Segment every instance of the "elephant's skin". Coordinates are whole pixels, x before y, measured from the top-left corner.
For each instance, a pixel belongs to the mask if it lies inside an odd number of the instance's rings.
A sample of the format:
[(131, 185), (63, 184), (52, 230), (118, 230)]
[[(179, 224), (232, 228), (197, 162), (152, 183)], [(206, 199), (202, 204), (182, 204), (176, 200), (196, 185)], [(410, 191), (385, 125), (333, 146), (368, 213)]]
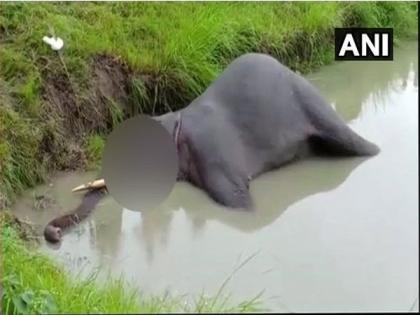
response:
[[(249, 181), (264, 172), (271, 170), (312, 151), (336, 155), (359, 156), (368, 156), (377, 154), (379, 150), (377, 146), (365, 140), (352, 131), (329, 105), (315, 88), (304, 78), (296, 74), (268, 55), (252, 53), (241, 56), (233, 61), (227, 68), (208, 88), (204, 93), (182, 110), (155, 117), (173, 136), (177, 148), (179, 164), (178, 180), (187, 181), (208, 193), (210, 197), (220, 204), (233, 208), (253, 208), (253, 202), (249, 192)], [(83, 208), (83, 217), (92, 210), (97, 200), (88, 194), (83, 202), (90, 202), (89, 211), (82, 203), (72, 214), (51, 221), (45, 229), (45, 238), (55, 243), (61, 239), (61, 229), (78, 223), (78, 220), (68, 221), (81, 216), (76, 211)]]

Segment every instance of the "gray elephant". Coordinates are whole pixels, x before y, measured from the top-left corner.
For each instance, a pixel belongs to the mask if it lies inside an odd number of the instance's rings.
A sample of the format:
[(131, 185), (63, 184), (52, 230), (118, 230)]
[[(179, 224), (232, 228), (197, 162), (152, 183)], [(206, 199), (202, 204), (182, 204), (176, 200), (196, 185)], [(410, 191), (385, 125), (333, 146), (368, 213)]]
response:
[(262, 54), (247, 54), (235, 59), (213, 84), (200, 96), (184, 109), (155, 118), (163, 124), (169, 132), (173, 133), (178, 150), (180, 164), (179, 179), (187, 181), (204, 190), (216, 201), (225, 206), (247, 208), (253, 204), (248, 191), (248, 181), (262, 173), (273, 169), (311, 152), (339, 155), (358, 156), (376, 155), (379, 150), (377, 146), (363, 139), (350, 129), (318, 92), (307, 80), (293, 72), (270, 56)]
[[(304, 78), (298, 75), (273, 58), (264, 54), (250, 53), (235, 59), (207, 89), (189, 105), (181, 110), (154, 117), (158, 121), (172, 134), (178, 152), (179, 168), (177, 180), (186, 181), (203, 190), (213, 199), (220, 204), (231, 208), (253, 208), (253, 202), (249, 192), (249, 182), (257, 176), (308, 154), (321, 154), (351, 156), (371, 156), (379, 153), (379, 148), (353, 132), (312, 85)], [(73, 212), (50, 222), (45, 229), (44, 234), (47, 240), (55, 243), (61, 239), (62, 229), (77, 223), (91, 211), (103, 194), (96, 191), (90, 191), (85, 195), (81, 205)]]

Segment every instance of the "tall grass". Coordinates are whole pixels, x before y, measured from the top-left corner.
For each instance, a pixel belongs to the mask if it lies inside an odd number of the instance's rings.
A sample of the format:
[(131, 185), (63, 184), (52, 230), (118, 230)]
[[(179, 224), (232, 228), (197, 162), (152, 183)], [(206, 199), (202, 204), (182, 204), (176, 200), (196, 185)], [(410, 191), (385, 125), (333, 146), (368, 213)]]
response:
[[(137, 113), (158, 114), (183, 107), (200, 94), (225, 66), (237, 56), (250, 51), (269, 53), (295, 70), (306, 72), (333, 60), (333, 28), (343, 26), (369, 26), (394, 27), (397, 39), (416, 36), (417, 22), (417, 3), (369, 2), (338, 2), (224, 3), (220, 2), (198, 3), (181, 2), (143, 3), (91, 3), (2, 3), (0, 13), (0, 193), (0, 198), (8, 199), (25, 188), (41, 181), (46, 170), (63, 169), (91, 165), (85, 157), (90, 155), (86, 150), (86, 134), (99, 134), (103, 137), (116, 124), (129, 115)], [(92, 57), (99, 54), (115, 55), (130, 68), (131, 74), (128, 80), (130, 110), (122, 114), (115, 102), (99, 100), (109, 110), (93, 119), (103, 121), (88, 125), (90, 109), (99, 103), (85, 101), (97, 97), (91, 92), (93, 77), (91, 65)], [(80, 109), (70, 117), (49, 100), (45, 92), (50, 82), (48, 78), (52, 75), (69, 81), (67, 95)], [(62, 57), (65, 67), (58, 57), (41, 39), (46, 34), (55, 34), (64, 39), (65, 44)], [(72, 129), (79, 130), (71, 134)]]
[[(260, 310), (260, 302), (258, 297), (236, 304), (231, 302), (228, 296), (219, 293), (212, 297), (202, 295), (192, 301), (188, 301), (188, 297), (166, 295), (162, 296), (153, 296), (143, 294), (127, 283), (121, 278), (114, 279), (110, 277), (103, 283), (97, 279), (98, 273), (92, 272), (89, 276), (81, 278), (71, 277), (60, 267), (48, 257), (41, 254), (28, 247), (17, 233), (23, 229), (12, 224), (12, 220), (7, 215), (0, 213), (2, 259), (0, 260), (1, 280), (4, 291), (1, 302), (1, 308), (4, 314), (39, 314), (56, 313), (75, 314), (102, 313), (124, 314), (129, 313), (208, 312), (247, 312)], [(27, 233), (26, 237), (32, 234)]]

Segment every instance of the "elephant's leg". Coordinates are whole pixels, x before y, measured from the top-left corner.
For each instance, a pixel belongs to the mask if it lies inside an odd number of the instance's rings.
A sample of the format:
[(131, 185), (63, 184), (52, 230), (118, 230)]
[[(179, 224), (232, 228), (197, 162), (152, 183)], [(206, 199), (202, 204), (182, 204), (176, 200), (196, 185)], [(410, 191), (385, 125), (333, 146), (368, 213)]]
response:
[(336, 155), (359, 156), (370, 156), (375, 155), (379, 152), (379, 148), (374, 144), (366, 140), (357, 134), (346, 125), (334, 126), (335, 128), (328, 130), (321, 131), (311, 137), (310, 140), (315, 150), (322, 153), (326, 153)]
[(204, 179), (203, 183), (205, 187), (204, 188), (212, 199), (221, 204), (227, 207), (234, 208), (239, 208), (252, 209), (253, 203), (249, 191), (248, 179), (243, 179), (239, 176), (229, 175), (219, 169), (214, 170), (207, 170), (204, 175)]
[(297, 101), (300, 103), (302, 111), (305, 113), (309, 125), (308, 132), (310, 142), (314, 144), (313, 148), (318, 151), (324, 152), (336, 155), (359, 156), (372, 156), (377, 154), (380, 150), (376, 145), (366, 140), (354, 132), (338, 114), (319, 93), (317, 89), (308, 82), (303, 80), (299, 80), (299, 84), (295, 85), (297, 97)]

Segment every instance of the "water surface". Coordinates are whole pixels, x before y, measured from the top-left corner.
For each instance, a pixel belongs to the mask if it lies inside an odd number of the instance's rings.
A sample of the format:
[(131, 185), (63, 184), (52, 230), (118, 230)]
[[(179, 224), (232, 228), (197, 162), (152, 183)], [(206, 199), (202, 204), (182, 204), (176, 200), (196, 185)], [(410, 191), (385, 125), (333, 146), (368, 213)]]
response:
[[(160, 294), (168, 290), (174, 294), (215, 294), (226, 278), (247, 258), (253, 257), (233, 275), (225, 290), (232, 293), (234, 300), (248, 299), (263, 291), (264, 305), (272, 311), (285, 312), (418, 311), (418, 234), (418, 66), (417, 43), (402, 43), (401, 48), (395, 49), (393, 62), (342, 62), (326, 67), (308, 77), (322, 92), (332, 105), (356, 132), (380, 146), (382, 152), (374, 158), (313, 158), (293, 163), (255, 179), (251, 184), (251, 192), (259, 209), (254, 213), (229, 211), (216, 205), (205, 194), (185, 183), (177, 183), (169, 199), (159, 208), (140, 213), (121, 208), (108, 196), (95, 211), (92, 217), (66, 236), (60, 248), (52, 248), (43, 243), (42, 250), (62, 261), (71, 270), (88, 272), (99, 265), (117, 275), (121, 274), (147, 292)], [(26, 216), (42, 228), (51, 218), (77, 205), (82, 196), (70, 193), (72, 187), (95, 178), (95, 173), (63, 174), (54, 179), (51, 186), (45, 185), (27, 192), (17, 203), (14, 210), (21, 218)], [(57, 201), (43, 210), (33, 210), (34, 195), (47, 193)]]

